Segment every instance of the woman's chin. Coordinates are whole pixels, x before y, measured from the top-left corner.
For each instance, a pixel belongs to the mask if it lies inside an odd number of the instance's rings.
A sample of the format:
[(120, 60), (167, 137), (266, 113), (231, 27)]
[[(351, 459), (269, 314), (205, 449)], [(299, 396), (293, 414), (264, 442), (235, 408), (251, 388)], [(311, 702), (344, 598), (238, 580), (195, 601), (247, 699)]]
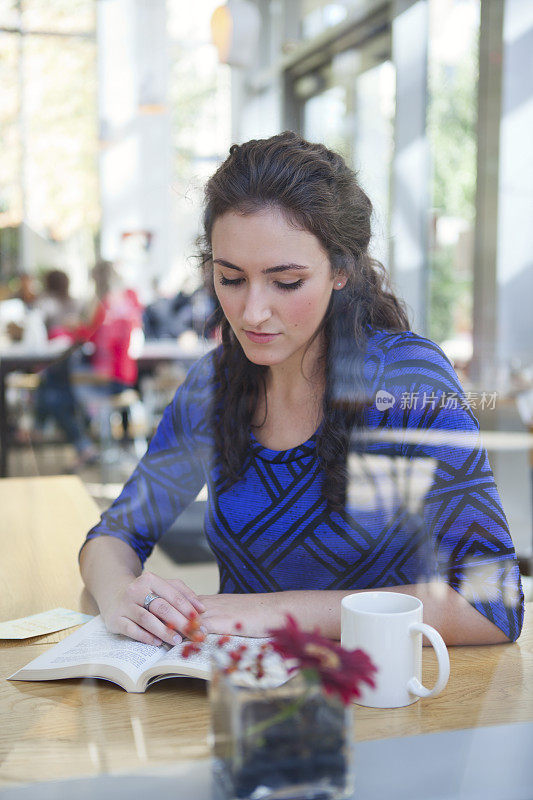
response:
[(271, 366), (281, 363), (285, 360), (283, 356), (268, 349), (263, 345), (254, 345), (248, 342), (245, 343), (241, 341), (241, 345), (245, 355), (248, 360), (256, 365)]
[(265, 354), (258, 354), (245, 351), (245, 355), (250, 362), (255, 364), (259, 366), (273, 366), (279, 363), (279, 360), (273, 357), (269, 357)]

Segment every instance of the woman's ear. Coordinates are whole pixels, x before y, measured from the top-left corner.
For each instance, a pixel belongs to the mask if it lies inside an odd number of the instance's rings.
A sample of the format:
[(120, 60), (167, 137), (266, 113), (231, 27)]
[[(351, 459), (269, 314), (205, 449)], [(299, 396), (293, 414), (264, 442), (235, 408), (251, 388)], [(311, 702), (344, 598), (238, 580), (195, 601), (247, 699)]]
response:
[(347, 275), (343, 272), (339, 272), (335, 274), (333, 289), (339, 290), (343, 289), (347, 282)]

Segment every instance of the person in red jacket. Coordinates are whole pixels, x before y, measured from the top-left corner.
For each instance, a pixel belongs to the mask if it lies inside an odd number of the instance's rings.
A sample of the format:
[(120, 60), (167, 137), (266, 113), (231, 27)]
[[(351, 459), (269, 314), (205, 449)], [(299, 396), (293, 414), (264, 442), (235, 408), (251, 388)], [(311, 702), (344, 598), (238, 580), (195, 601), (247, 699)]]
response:
[[(77, 386), (78, 397), (84, 404), (90, 416), (99, 418), (100, 435), (102, 442), (111, 437), (110, 410), (106, 399), (135, 385), (138, 375), (137, 363), (130, 353), (130, 344), (135, 333), (142, 331), (142, 314), (143, 308), (134, 289), (124, 287), (121, 277), (111, 261), (99, 260), (95, 266), (92, 273), (96, 289), (95, 303), (88, 316), (90, 322), (78, 328), (77, 337), (93, 344), (93, 351), (90, 357), (90, 377), (85, 384)], [(123, 419), (126, 430), (127, 421)]]
[(95, 282), (97, 302), (88, 325), (81, 333), (85, 333), (87, 338), (94, 346), (91, 362), (92, 371), (108, 381), (110, 393), (116, 393), (135, 384), (138, 374), (136, 362), (129, 353), (131, 338), (135, 331), (142, 329), (142, 306), (134, 290), (123, 286), (119, 275), (112, 262), (100, 260), (93, 269), (93, 277)]

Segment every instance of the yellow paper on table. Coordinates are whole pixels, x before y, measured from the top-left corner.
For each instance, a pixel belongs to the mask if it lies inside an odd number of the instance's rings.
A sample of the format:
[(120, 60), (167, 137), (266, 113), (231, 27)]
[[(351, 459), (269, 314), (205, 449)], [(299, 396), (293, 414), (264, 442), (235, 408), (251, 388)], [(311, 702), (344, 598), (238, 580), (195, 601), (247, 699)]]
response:
[(0, 639), (25, 639), (58, 631), (82, 624), (90, 620), (92, 616), (63, 608), (56, 608), (51, 610), (21, 618), (0, 623)]

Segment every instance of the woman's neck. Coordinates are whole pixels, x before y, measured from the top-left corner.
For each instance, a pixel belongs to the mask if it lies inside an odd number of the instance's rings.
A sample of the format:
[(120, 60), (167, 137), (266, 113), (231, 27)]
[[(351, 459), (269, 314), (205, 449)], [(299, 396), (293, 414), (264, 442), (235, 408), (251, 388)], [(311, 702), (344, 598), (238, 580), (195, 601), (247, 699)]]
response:
[(303, 354), (297, 354), (291, 359), (282, 364), (271, 366), (266, 374), (266, 386), (267, 396), (274, 396), (288, 403), (300, 403), (303, 397), (307, 398), (312, 395), (322, 398), (325, 386), (325, 359), (323, 355), (323, 344), (321, 339), (318, 337)]
[(255, 411), (252, 424), (256, 437), (262, 444), (275, 450), (283, 450), (300, 444), (314, 434), (322, 419), (323, 400), (325, 385), (325, 359), (318, 357), (322, 349), (318, 341), (317, 346), (309, 348), (306, 352), (291, 364), (276, 365), (268, 370), (266, 377), (266, 396), (260, 396)]

